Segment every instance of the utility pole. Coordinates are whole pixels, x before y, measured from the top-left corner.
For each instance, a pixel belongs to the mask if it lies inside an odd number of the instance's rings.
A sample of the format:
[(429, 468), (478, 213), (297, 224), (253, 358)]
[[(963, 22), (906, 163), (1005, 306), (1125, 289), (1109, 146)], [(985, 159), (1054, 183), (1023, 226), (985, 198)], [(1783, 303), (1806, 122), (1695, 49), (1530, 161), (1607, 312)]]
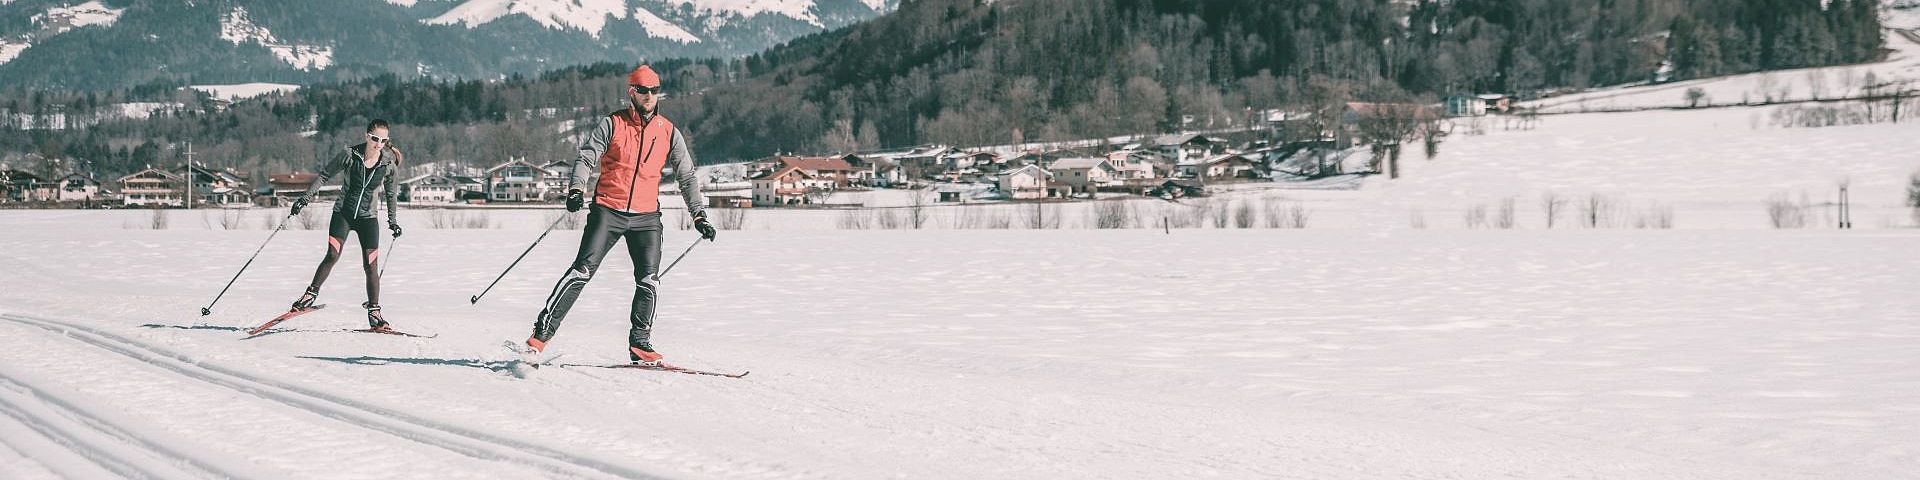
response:
[(183, 202), (187, 210), (191, 212), (191, 204), (194, 196), (193, 187), (194, 180), (193, 176), (192, 151), (192, 144), (190, 140), (187, 142), (186, 157), (186, 164), (185, 173), (183, 176), (185, 193)]

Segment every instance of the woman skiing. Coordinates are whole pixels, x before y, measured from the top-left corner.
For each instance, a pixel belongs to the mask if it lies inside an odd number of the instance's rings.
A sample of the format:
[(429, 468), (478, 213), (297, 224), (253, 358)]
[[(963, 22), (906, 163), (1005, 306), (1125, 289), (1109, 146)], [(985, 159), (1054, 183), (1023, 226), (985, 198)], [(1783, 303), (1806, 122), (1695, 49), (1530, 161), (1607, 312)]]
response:
[(312, 309), (320, 288), (339, 258), (349, 230), (356, 234), (361, 247), (366, 283), (367, 301), (362, 305), (366, 308), (369, 330), (390, 331), (389, 323), (383, 318), (379, 301), (379, 270), (377, 266), (379, 250), (373, 193), (376, 188), (382, 189), (381, 198), (385, 201), (388, 227), (396, 240), (403, 231), (396, 221), (396, 183), (394, 175), (403, 158), (402, 153), (391, 141), (388, 122), (375, 119), (367, 125), (364, 143), (348, 146), (330, 158), (318, 171), (319, 176), (304, 195), (292, 204), (292, 213), (298, 214), (334, 174), (345, 173), (340, 198), (334, 205), (329, 226), (328, 250), (303, 295), (292, 304), (292, 313)]

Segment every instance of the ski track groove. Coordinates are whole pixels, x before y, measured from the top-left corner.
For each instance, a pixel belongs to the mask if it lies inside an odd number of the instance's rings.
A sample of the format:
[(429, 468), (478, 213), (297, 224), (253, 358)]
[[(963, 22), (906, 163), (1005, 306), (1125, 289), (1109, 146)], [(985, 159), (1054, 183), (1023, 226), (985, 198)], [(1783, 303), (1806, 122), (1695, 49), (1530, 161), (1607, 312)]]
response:
[[(126, 478), (241, 478), (209, 466), (193, 458), (124, 431), (65, 402), (39, 391), (4, 374), (0, 374), (0, 413), (11, 418), (54, 443), (67, 448), (79, 456), (108, 471)], [(117, 445), (102, 445), (111, 441), (139, 448), (145, 452), (191, 469), (170, 471), (133, 458), (127, 454), (116, 454)], [(25, 406), (29, 403), (42, 407), (38, 415)], [(57, 423), (70, 423), (78, 425), (61, 426)], [(51, 420), (55, 417), (66, 421)]]
[(0, 314), (0, 319), (45, 330), (203, 382), (310, 412), (351, 425), (449, 451), (484, 461), (506, 462), (547, 469), (569, 477), (662, 478), (652, 474), (609, 462), (425, 419), (392, 409), (380, 407), (297, 386), (195, 361), (183, 355), (88, 327), (52, 320), (13, 314)]

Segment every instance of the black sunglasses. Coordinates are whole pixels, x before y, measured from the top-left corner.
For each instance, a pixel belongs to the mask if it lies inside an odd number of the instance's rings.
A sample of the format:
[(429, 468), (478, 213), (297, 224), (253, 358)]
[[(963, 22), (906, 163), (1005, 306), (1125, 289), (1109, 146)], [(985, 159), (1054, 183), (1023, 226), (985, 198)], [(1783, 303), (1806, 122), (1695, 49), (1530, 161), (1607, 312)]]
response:
[(369, 139), (377, 143), (387, 143), (390, 139), (387, 137), (383, 137), (370, 133), (367, 134)]
[(639, 94), (657, 94), (662, 91), (662, 87), (652, 87), (634, 86), (630, 85), (630, 90)]

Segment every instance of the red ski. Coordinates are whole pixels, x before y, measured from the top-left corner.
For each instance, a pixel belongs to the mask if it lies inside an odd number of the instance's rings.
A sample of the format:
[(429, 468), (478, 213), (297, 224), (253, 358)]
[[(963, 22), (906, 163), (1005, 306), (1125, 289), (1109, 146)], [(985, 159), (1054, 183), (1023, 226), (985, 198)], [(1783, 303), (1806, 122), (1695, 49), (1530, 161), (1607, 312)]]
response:
[(319, 304), (302, 309), (292, 309), (271, 320), (263, 324), (248, 330), (247, 334), (249, 337), (257, 335), (287, 320), (324, 308), (326, 304)]

